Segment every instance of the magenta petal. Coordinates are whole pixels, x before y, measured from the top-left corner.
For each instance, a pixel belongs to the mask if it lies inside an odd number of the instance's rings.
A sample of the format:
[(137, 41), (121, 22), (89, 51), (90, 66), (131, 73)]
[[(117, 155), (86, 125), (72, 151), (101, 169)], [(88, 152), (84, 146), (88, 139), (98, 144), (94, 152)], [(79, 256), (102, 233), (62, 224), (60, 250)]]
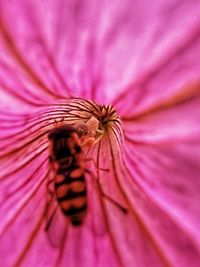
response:
[[(148, 267), (200, 267), (200, 223), (199, 200), (200, 116), (200, 85), (199, 81), (200, 61), (199, 17), (200, 3), (196, 1), (140, 1), (133, 0), (115, 1), (93, 0), (79, 1), (0, 0), (0, 206), (0, 267), (47, 267), (78, 267)], [(83, 123), (87, 131), (82, 136), (75, 130), (79, 149), (88, 145), (83, 154), (83, 164), (88, 193), (88, 211), (84, 222), (77, 228), (72, 225), (71, 217), (63, 215), (58, 198), (55, 194), (55, 175), (59, 174), (53, 170), (49, 157), (51, 150), (48, 133), (63, 124), (69, 124), (77, 129), (77, 123)], [(87, 99), (97, 100), (100, 104), (115, 103), (119, 116), (111, 106), (99, 105)], [(49, 188), (48, 182), (53, 176), (53, 185)], [(48, 219), (58, 207), (52, 220)], [(91, 124), (98, 122), (97, 127)], [(53, 201), (49, 200), (53, 194)]]
[[(146, 114), (147, 115), (138, 120), (124, 121), (125, 140), (127, 145), (126, 150), (126, 157), (128, 166), (133, 176), (149, 201), (136, 208), (148, 225), (154, 232), (153, 236), (156, 236), (155, 232), (157, 232), (160, 245), (162, 244), (165, 251), (173, 260), (177, 265), (186, 266), (198, 266), (199, 255), (200, 251), (199, 235), (200, 223), (199, 218), (200, 214), (199, 209), (199, 205), (200, 201), (199, 196), (200, 185), (199, 180), (200, 171), (199, 164), (200, 152), (200, 144), (199, 140), (200, 132), (199, 122), (200, 111), (199, 106), (200, 104), (199, 97), (194, 99), (158, 112)], [(184, 250), (184, 258), (182, 255)]]
[[(132, 185), (132, 191), (130, 192), (131, 200), (142, 222), (147, 228), (150, 235), (162, 251), (164, 251), (165, 258), (175, 266), (198, 266), (199, 262), (200, 247), (199, 240), (199, 186), (198, 179), (200, 171), (198, 162), (199, 154), (198, 149), (196, 153), (195, 145), (189, 142), (184, 144), (178, 143), (175, 145), (169, 143), (157, 146), (147, 146), (135, 145), (133, 150), (129, 150), (127, 158), (127, 163), (128, 167), (140, 189), (141, 193), (135, 198), (133, 193), (134, 185)], [(193, 155), (188, 151), (194, 151)]]
[[(89, 97), (95, 96), (99, 98), (107, 95), (108, 99), (116, 97), (117, 93), (128, 87), (128, 94), (126, 99), (131, 99), (131, 103), (138, 102), (141, 97), (147, 102), (154, 101), (158, 94), (160, 98), (172, 93), (187, 82), (197, 78), (199, 66), (199, 32), (199, 5), (198, 1), (193, 2), (183, 1), (177, 4), (174, 0), (166, 3), (158, 1), (153, 5), (147, 1), (127, 1), (123, 4), (116, 1), (110, 4), (105, 1), (68, 1), (63, 2), (48, 1), (44, 3), (37, 1), (19, 1), (14, 0), (8, 3), (1, 1), (1, 7), (3, 34), (4, 42), (6, 33), (6, 48), (1, 51), (4, 60), (16, 68), (25, 71), (34, 86), (40, 87), (40, 91), (48, 95), (66, 96), (70, 94)], [(22, 61), (16, 65), (13, 59), (13, 46), (12, 53), (8, 47), (8, 35), (13, 40)], [(18, 17), (14, 29), (10, 17)], [(30, 86), (27, 80), (25, 85)], [(97, 92), (97, 88), (102, 89)], [(16, 50), (14, 56), (16, 59)], [(95, 19), (97, 15), (99, 19)]]
[[(131, 120), (123, 119), (124, 130), (127, 140), (131, 140), (133, 145), (142, 143), (143, 144), (160, 146), (158, 145), (163, 144), (171, 144), (189, 142), (194, 142), (199, 139), (200, 127), (199, 121), (200, 111), (199, 107), (200, 103), (200, 96), (197, 96), (192, 99), (187, 100), (184, 102), (175, 104), (170, 107), (164, 106), (146, 113), (142, 113), (141, 116), (136, 117)], [(128, 144), (131, 145), (131, 142)]]
[[(127, 85), (119, 96), (115, 97), (114, 103), (118, 105), (120, 110), (124, 110), (125, 114), (133, 115), (139, 111), (142, 111), (176, 94), (181, 91), (183, 87), (195, 81), (199, 80), (200, 60), (200, 50), (199, 13), (199, 7), (192, 5), (189, 2), (185, 1), (175, 6), (168, 6), (161, 5), (161, 9), (156, 11), (156, 16), (150, 19), (157, 20), (157, 24), (152, 30), (150, 26), (144, 31), (146, 36), (149, 28), (150, 33), (147, 40), (143, 41), (146, 45), (142, 59), (140, 59), (141, 71), (140, 68), (136, 77), (132, 76), (132, 80), (129, 80)], [(126, 102), (126, 107), (122, 104)]]

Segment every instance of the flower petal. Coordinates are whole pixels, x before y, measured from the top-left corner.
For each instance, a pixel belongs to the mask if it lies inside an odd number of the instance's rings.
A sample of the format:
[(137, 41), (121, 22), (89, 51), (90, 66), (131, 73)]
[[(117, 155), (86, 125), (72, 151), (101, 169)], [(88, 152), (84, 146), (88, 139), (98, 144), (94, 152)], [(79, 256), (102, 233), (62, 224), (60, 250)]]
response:
[[(196, 97), (173, 106), (164, 108), (157, 112), (150, 112), (140, 116), (135, 116), (135, 120), (128, 120), (123, 122), (123, 126), (125, 133), (126, 150), (125, 157), (128, 167), (135, 180), (149, 200), (142, 207), (136, 206), (144, 221), (148, 221), (148, 226), (157, 231), (160, 246), (163, 242), (162, 239), (168, 242), (173, 242), (164, 245), (166, 254), (172, 255), (174, 264), (178, 261), (181, 266), (198, 266), (198, 261), (200, 252), (199, 233), (200, 224), (199, 219), (200, 214), (199, 211), (199, 178), (200, 173), (199, 162), (199, 144), (200, 127), (198, 122), (200, 114), (200, 98)], [(174, 235), (177, 240), (172, 240)], [(166, 229), (162, 230), (162, 224)], [(176, 249), (173, 244), (177, 246)]]
[[(199, 68), (199, 2), (155, 1), (154, 5), (148, 1), (118, 1), (112, 2), (96, 0), (80, 1), (20, 1), (15, 0), (7, 1), (0, 0), (0, 88), (1, 106), (0, 121), (1, 125), (0, 156), (1, 189), (0, 202), (1, 211), (0, 234), (0, 251), (4, 256), (1, 263), (5, 266), (88, 266), (137, 267), (156, 266), (198, 266), (200, 257), (199, 228), (199, 188), (198, 177), (200, 173), (199, 164)], [(67, 222), (64, 228), (62, 243), (58, 250), (52, 247), (46, 227), (48, 219), (45, 211), (48, 203), (46, 183), (49, 177), (47, 135), (50, 130), (63, 122), (73, 125), (77, 122), (86, 122), (93, 116), (100, 119), (102, 129), (98, 129), (103, 136), (87, 154), (98, 162), (88, 164), (92, 178), (88, 173), (87, 178), (90, 209), (84, 225), (76, 229)], [(99, 106), (91, 101), (76, 99), (69, 103), (70, 96), (98, 99), (107, 102), (113, 101), (122, 115), (124, 135), (124, 142), (119, 118), (111, 106)], [(14, 28), (12, 18), (16, 17)], [(108, 114), (112, 117), (109, 121)]]
[[(150, 18), (157, 22), (157, 26), (152, 29), (156, 30), (149, 35), (146, 43), (148, 48), (144, 51), (143, 57), (140, 60), (142, 67), (136, 78), (133, 77), (129, 84), (121, 94), (115, 98), (113, 104), (117, 105), (118, 109), (131, 116), (139, 112), (144, 111), (154, 105), (162, 102), (169, 98), (174, 96), (182, 90), (184, 86), (196, 82), (199, 78), (200, 61), (199, 58), (200, 37), (199, 30), (199, 7), (196, 6), (197, 2), (194, 5), (186, 1), (177, 4), (172, 0), (171, 3), (166, 5), (157, 6), (156, 16)], [(145, 27), (145, 34), (147, 34), (150, 26)], [(123, 106), (125, 102), (127, 106)], [(171, 28), (169, 24), (173, 25)], [(173, 9), (173, 12), (169, 11)]]
[[(13, 0), (8, 3), (1, 1), (1, 19), (2, 38), (6, 46), (1, 48), (3, 61), (11, 67), (17, 69), (22, 80), (21, 70), (29, 77), (29, 83), (23, 80), (28, 88), (30, 82), (46, 95), (52, 95), (56, 97), (73, 95), (100, 99), (107, 97), (107, 101), (116, 96), (118, 92), (127, 89), (129, 93), (124, 99), (131, 99), (130, 103), (137, 103), (141, 97), (146, 104), (157, 100), (157, 94), (162, 98), (174, 93), (170, 89), (176, 90), (187, 82), (197, 78), (199, 66), (198, 52), (199, 7), (198, 0), (193, 3), (186, 1), (177, 4), (175, 0), (165, 3), (157, 1), (152, 5), (147, 1), (132, 1), (128, 0), (124, 3), (116, 1), (111, 4), (106, 1), (68, 1), (62, 2), (48, 1), (44, 3), (37, 1), (19, 1)], [(18, 17), (14, 29), (10, 17)], [(34, 88), (28, 90), (34, 94)], [(17, 64), (13, 62), (14, 57)]]

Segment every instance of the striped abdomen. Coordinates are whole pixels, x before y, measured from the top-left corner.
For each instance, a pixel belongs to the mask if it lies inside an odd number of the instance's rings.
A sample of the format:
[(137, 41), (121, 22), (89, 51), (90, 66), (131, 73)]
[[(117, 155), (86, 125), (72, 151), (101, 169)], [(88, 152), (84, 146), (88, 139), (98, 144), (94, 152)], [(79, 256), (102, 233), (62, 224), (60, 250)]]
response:
[(77, 167), (73, 169), (73, 163), (68, 169), (68, 171), (62, 172), (62, 171), (58, 169), (58, 171), (57, 175), (55, 179), (55, 192), (57, 200), (62, 211), (64, 215), (70, 218), (71, 222), (74, 226), (78, 226), (81, 225), (86, 214), (87, 208), (87, 196), (86, 183), (83, 170), (82, 169)]
[(71, 221), (71, 223), (75, 226), (81, 225), (85, 216), (87, 209), (87, 200), (86, 183), (84, 173), (84, 158), (83, 153), (81, 148), (81, 144), (78, 136), (77, 131), (73, 126), (67, 125), (62, 126), (54, 129), (49, 133), (48, 137), (50, 142), (49, 147), (50, 154), (49, 159), (53, 169), (56, 175), (54, 183), (55, 191), (55, 195), (59, 205), (64, 215), (68, 217)]

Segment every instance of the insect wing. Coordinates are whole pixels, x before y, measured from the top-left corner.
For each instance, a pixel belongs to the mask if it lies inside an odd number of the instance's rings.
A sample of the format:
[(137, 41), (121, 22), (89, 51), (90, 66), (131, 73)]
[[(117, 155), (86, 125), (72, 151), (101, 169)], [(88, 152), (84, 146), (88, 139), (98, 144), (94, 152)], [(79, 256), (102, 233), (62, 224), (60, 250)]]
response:
[(62, 213), (55, 199), (51, 204), (47, 211), (46, 220), (45, 230), (47, 234), (48, 239), (50, 243), (53, 247), (58, 248), (62, 247), (65, 242), (67, 234), (68, 226), (68, 220)]

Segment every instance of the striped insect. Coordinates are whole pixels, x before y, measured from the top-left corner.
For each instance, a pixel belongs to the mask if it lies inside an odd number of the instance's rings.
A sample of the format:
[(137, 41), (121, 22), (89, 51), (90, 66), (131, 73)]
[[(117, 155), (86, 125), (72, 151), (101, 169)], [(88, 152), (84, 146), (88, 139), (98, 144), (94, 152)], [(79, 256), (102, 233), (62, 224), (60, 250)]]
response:
[(85, 166), (80, 140), (78, 136), (76, 128), (70, 125), (64, 125), (60, 127), (54, 129), (48, 134), (50, 153), (49, 160), (51, 164), (52, 168), (55, 173), (54, 186), (55, 197), (64, 216), (68, 217), (70, 221), (73, 226), (78, 226), (82, 224), (86, 214), (87, 210), (87, 192), (84, 171)]
[[(55, 128), (48, 133), (49, 145), (49, 161), (55, 177), (50, 182), (53, 186), (52, 197), (56, 200), (57, 204), (55, 209), (47, 219), (46, 230), (49, 234), (51, 243), (61, 243), (61, 241), (54, 242), (55, 236), (55, 230), (51, 235), (50, 231), (53, 220), (56, 216), (56, 212), (59, 208), (62, 213), (68, 220), (72, 226), (77, 227), (82, 225), (86, 216), (88, 208), (87, 197), (87, 187), (85, 175), (87, 171), (92, 175), (85, 167), (86, 161), (83, 154), (82, 145), (84, 143), (90, 146), (93, 141), (93, 137), (85, 138), (86, 142), (84, 142), (84, 136), (87, 136), (87, 125), (80, 124), (75, 127), (70, 125), (65, 124), (56, 128)], [(111, 202), (126, 213), (126, 209), (103, 193), (101, 193), (102, 197)], [(49, 201), (46, 209), (49, 210)], [(60, 228), (60, 226), (56, 226), (55, 228)], [(62, 238), (56, 238), (61, 240)]]

